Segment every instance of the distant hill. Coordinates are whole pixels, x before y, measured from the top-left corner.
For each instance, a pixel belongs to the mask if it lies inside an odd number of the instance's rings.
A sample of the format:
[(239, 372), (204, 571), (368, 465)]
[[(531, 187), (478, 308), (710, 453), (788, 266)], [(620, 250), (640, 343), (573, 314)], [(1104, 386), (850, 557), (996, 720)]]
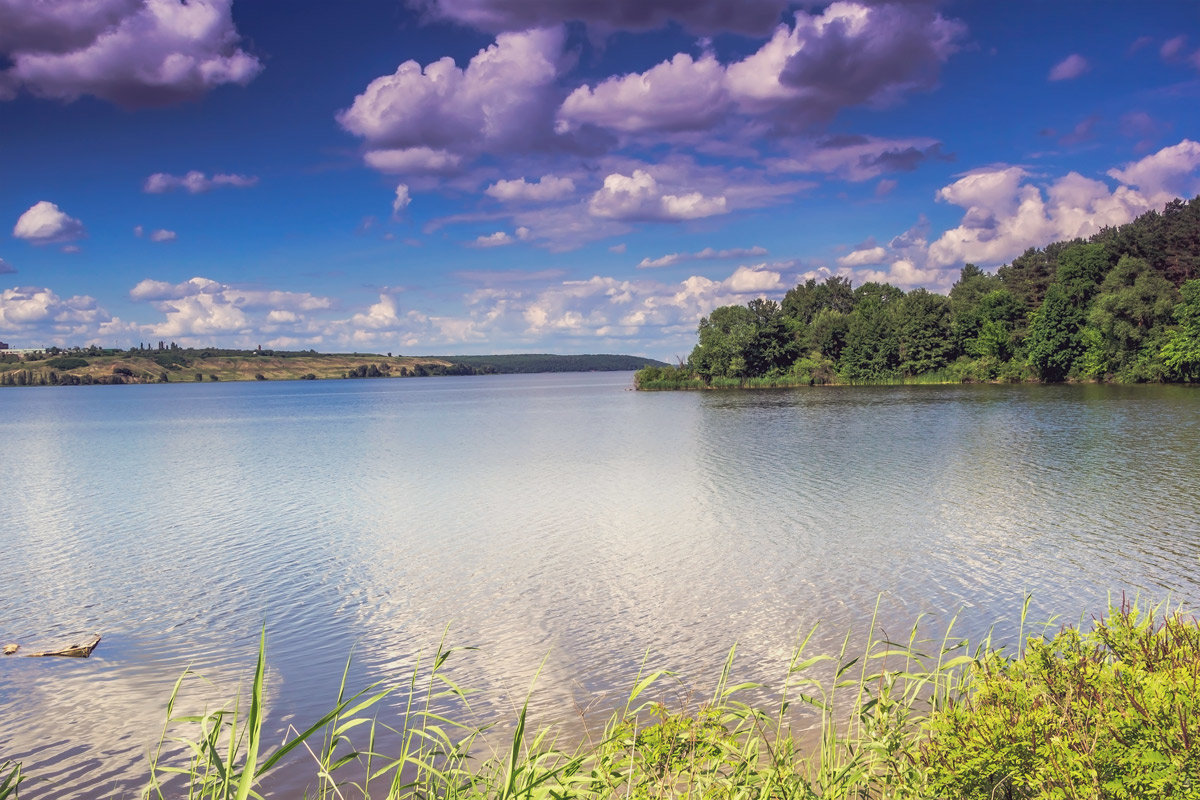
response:
[(470, 356), (449, 356), (435, 357), (439, 360), (470, 367), (478, 374), (500, 374), (601, 371), (634, 371), (649, 366), (666, 366), (665, 362), (634, 356), (607, 354), (573, 355), (531, 354), (513, 354), (509, 355)]
[(142, 346), (128, 350), (89, 348), (49, 348), (45, 351), (19, 352), (0, 351), (0, 386), (32, 386), (231, 381), (311, 380), (357, 378), (416, 377), (513, 373), (602, 371), (633, 371), (649, 366), (666, 366), (661, 362), (639, 357), (607, 354), (568, 356), (541, 354), (478, 356), (396, 356), (365, 353), (322, 354), (311, 351), (238, 350), (215, 348), (185, 348), (161, 343), (157, 349)]

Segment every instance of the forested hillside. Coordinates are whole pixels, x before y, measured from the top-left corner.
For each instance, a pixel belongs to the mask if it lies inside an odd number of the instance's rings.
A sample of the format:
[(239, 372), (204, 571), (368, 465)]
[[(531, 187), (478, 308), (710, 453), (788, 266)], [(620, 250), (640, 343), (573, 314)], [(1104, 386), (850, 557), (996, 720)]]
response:
[(992, 274), (966, 263), (947, 297), (920, 288), (907, 292), (888, 284), (866, 283), (854, 288), (848, 279), (836, 276), (795, 286), (780, 302), (759, 298), (745, 306), (720, 306), (698, 324), (698, 342), (685, 365), (638, 372), (638, 388), (888, 382), (917, 379), (957, 381), (1086, 380), (1129, 382), (1200, 380), (1200, 196), (1188, 202), (1177, 200), (1124, 226), (1103, 229), (1093, 237), (1032, 248)]

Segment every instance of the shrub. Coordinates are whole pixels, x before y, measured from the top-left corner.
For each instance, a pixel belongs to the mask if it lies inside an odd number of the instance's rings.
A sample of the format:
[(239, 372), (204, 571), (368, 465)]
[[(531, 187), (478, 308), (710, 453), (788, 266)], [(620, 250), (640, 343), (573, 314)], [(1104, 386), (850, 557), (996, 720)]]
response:
[(1135, 606), (1122, 606), (1086, 633), (1067, 627), (1050, 640), (1030, 639), (1024, 657), (1010, 660), (991, 652), (975, 666), (966, 694), (931, 717), (921, 756), (928, 773), (932, 796), (984, 800), (995, 798), (1200, 798), (1200, 627), (1176, 614), (1143, 613)]
[(60, 356), (47, 361), (47, 365), (52, 368), (62, 370), (70, 370), (88, 366), (88, 361), (82, 358), (67, 356)]

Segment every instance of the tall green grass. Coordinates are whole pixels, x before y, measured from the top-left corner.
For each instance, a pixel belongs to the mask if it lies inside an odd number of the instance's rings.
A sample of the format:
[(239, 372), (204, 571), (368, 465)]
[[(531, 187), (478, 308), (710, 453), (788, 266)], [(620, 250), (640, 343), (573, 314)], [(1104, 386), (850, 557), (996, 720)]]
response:
[[(906, 643), (871, 638), (860, 655), (851, 657), (849, 635), (836, 655), (809, 653), (816, 628), (799, 642), (779, 685), (772, 691), (757, 683), (734, 682), (736, 648), (731, 649), (711, 694), (703, 701), (669, 705), (663, 700), (679, 688), (669, 671), (640, 672), (634, 679), (626, 699), (602, 728), (563, 745), (564, 734), (554, 726), (530, 728), (528, 696), (513, 720), (482, 724), (452, 718), (446, 707), (469, 710), (468, 693), (446, 675), (445, 664), (455, 651), (441, 644), (429, 664), (417, 666), (404, 686), (375, 685), (348, 696), (344, 676), (333, 710), (268, 753), (262, 741), (265, 634), (254, 673), (247, 713), (237, 703), (198, 714), (178, 714), (175, 704), (188, 673), (181, 677), (169, 699), (163, 737), (152, 761), (146, 800), (180, 797), (199, 800), (242, 800), (255, 796), (266, 773), (283, 765), (310, 775), (307, 798), (472, 799), (735, 797), (824, 798), (903, 797), (913, 783), (920, 722), (956, 692), (965, 666), (980, 656), (962, 654), (965, 643), (946, 637), (931, 643), (921, 641), (915, 624)], [(806, 748), (804, 729), (814, 727), (820, 732)], [(398, 746), (398, 752), (382, 752), (384, 740)], [(500, 729), (508, 732), (503, 740), (492, 737)]]

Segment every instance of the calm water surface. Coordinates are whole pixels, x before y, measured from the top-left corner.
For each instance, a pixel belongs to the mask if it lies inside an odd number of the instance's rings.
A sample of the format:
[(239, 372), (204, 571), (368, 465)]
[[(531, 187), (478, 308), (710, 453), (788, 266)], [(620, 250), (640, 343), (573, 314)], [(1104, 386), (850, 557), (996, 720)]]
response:
[[(455, 676), (480, 690), (477, 714), (511, 716), (544, 656), (536, 698), (543, 718), (567, 717), (628, 687), (644, 655), (706, 690), (731, 644), (739, 642), (739, 678), (771, 680), (780, 674), (798, 634), (820, 621), (817, 647), (830, 651), (850, 627), (865, 628), (879, 596), (881, 627), (896, 636), (924, 612), (935, 629), (961, 609), (962, 632), (978, 636), (994, 623), (1008, 637), (1025, 591), (1034, 593), (1033, 616), (1072, 620), (1103, 611), (1110, 593), (1139, 592), (1200, 607), (1200, 390), (1176, 387), (1032, 386), (832, 388), (738, 393), (633, 393), (630, 373), (361, 381), (46, 388), (0, 391), (0, 638), (34, 649), (92, 629), (105, 638), (90, 660), (0, 659), (0, 759), (21, 760), (31, 778), (22, 798), (136, 797), (174, 680), (189, 666), (212, 681), (186, 696), (196, 707), (232, 696), (251, 671), (262, 624), (268, 627), (270, 727), (277, 737), (290, 725), (304, 726), (332, 706), (345, 658), (354, 649), (353, 681), (402, 680), (449, 626), (449, 642), (481, 648), (458, 659)], [(273, 795), (298, 794), (285, 778)]]

